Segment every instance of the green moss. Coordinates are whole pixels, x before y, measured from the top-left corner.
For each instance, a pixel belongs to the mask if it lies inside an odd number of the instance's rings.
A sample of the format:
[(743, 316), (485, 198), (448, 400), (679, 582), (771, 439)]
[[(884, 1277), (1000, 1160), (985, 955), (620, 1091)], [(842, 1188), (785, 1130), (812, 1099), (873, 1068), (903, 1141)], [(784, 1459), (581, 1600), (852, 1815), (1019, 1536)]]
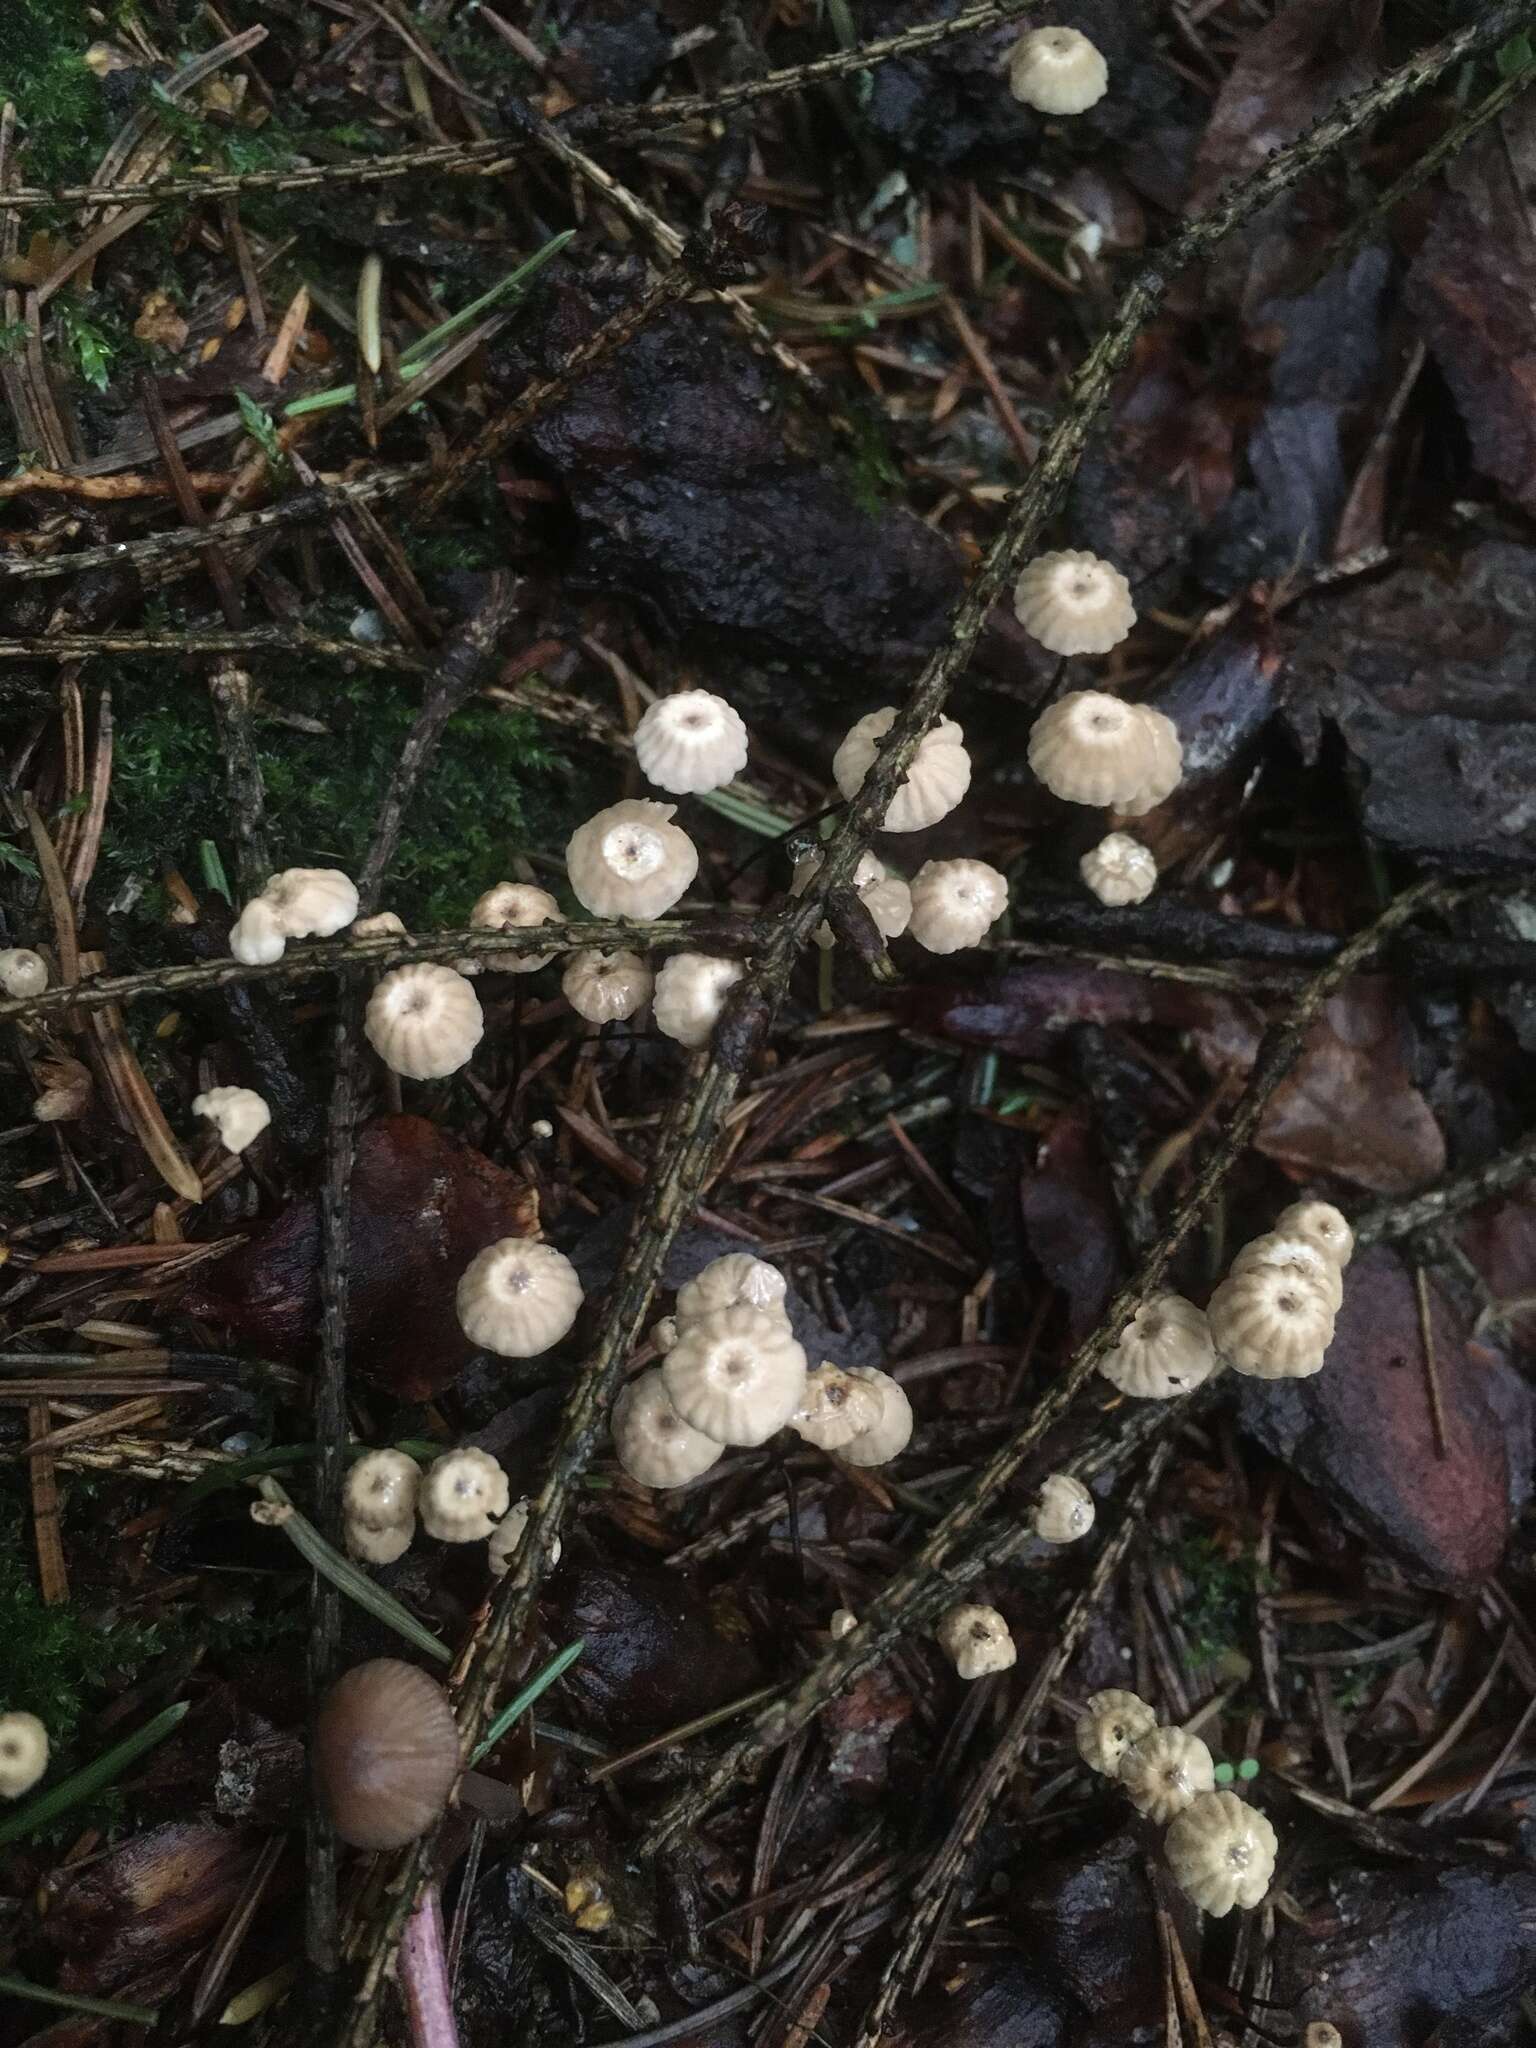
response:
[(1194, 1537), (1178, 1545), (1172, 1555), (1187, 1584), (1178, 1617), (1197, 1665), (1208, 1664), (1241, 1645), (1251, 1627), (1255, 1597), (1264, 1589), (1265, 1576), (1250, 1556), (1231, 1558), (1208, 1537)]
[(99, 21), (93, 24), (85, 0), (5, 0), (3, 30), (4, 75), (0, 79), (0, 92), (14, 100), (26, 139), (25, 174), (31, 182), (52, 183), (84, 179), (98, 160), (110, 138), (111, 126), (99, 82), (83, 63), (84, 52), (103, 34)]

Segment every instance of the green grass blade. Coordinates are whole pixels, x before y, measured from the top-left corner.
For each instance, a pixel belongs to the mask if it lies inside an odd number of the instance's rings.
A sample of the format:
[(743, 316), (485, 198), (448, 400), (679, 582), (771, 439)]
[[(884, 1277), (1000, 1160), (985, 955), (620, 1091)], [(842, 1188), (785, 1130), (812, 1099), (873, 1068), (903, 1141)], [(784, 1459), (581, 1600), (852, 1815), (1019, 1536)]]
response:
[(167, 1708), (133, 1734), (87, 1766), (35, 1798), (0, 1823), (0, 1846), (28, 1835), (112, 1785), (135, 1760), (170, 1734), (188, 1713), (191, 1702), (181, 1702)]
[(80, 2013), (147, 2026), (155, 2026), (159, 2017), (158, 2010), (123, 2002), (58, 1991), (37, 1985), (19, 1976), (0, 1971), (0, 1993)]
[(476, 1765), (493, 1750), (514, 1723), (581, 1655), (585, 1647), (584, 1639), (578, 1639), (559, 1653), (528, 1682), (496, 1716), (472, 1756), (471, 1763)]
[(731, 823), (765, 837), (776, 838), (790, 830), (796, 822), (793, 818), (780, 813), (750, 797), (728, 787), (701, 793), (700, 800)]
[(451, 1654), (445, 1645), (367, 1574), (331, 1546), (316, 1527), (300, 1513), (277, 1481), (267, 1476), (259, 1484), (264, 1500), (291, 1510), (279, 1527), (309, 1564), (357, 1606), (372, 1615), (418, 1649), (446, 1664)]

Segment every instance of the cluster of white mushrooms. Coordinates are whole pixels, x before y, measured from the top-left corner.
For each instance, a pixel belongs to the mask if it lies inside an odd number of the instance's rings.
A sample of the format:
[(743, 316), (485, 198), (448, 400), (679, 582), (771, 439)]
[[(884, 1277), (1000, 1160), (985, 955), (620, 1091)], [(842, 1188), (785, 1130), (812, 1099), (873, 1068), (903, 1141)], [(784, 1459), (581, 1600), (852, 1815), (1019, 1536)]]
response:
[(785, 1311), (785, 1280), (775, 1267), (748, 1254), (731, 1253), (711, 1262), (677, 1292), (675, 1315), (661, 1320), (651, 1335), (662, 1362), (637, 1374), (620, 1392), (610, 1424), (616, 1454), (625, 1472), (639, 1484), (663, 1490), (683, 1485), (714, 1466), (727, 1446), (758, 1447), (786, 1425), (804, 1440), (862, 1467), (885, 1464), (907, 1446), (914, 1425), (910, 1405), (897, 1380), (875, 1368), (821, 1364), (810, 1370)]
[(47, 1727), (36, 1715), (22, 1711), (0, 1712), (0, 1798), (14, 1800), (24, 1795), (42, 1778), (48, 1767), (50, 1748)]
[(359, 904), (357, 889), (348, 876), (339, 870), (324, 868), (294, 868), (272, 875), (261, 892), (244, 906), (230, 933), (232, 957), (246, 965), (271, 964), (282, 958), (289, 939), (334, 936), (357, 919)]
[[(462, 1446), (438, 1456), (423, 1474), (413, 1457), (392, 1448), (367, 1452), (352, 1465), (343, 1490), (343, 1517), (346, 1546), (354, 1557), (371, 1564), (393, 1563), (408, 1550), (418, 1524), (429, 1537), (449, 1543), (487, 1542), (489, 1567), (497, 1577), (505, 1573), (527, 1524), (529, 1501), (511, 1503), (508, 1477), (494, 1456), (473, 1446)], [(558, 1562), (560, 1545), (555, 1543), (551, 1561)]]
[(1154, 1709), (1132, 1692), (1112, 1688), (1092, 1695), (1076, 1726), (1079, 1756), (1092, 1770), (1121, 1784), (1139, 1814), (1166, 1829), (1165, 1850), (1173, 1879), (1203, 1911), (1220, 1918), (1237, 1906), (1252, 1910), (1267, 1894), (1276, 1859), (1277, 1839), (1269, 1819), (1229, 1790), (1217, 1788), (1212, 1753), (1199, 1737), (1175, 1726), (1159, 1726)]

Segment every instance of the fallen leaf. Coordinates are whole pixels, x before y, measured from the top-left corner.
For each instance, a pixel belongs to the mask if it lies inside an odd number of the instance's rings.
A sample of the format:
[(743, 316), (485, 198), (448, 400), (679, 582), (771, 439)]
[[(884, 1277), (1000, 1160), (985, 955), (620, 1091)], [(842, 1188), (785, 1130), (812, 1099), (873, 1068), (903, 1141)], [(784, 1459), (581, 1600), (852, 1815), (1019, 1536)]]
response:
[(1027, 1245), (1046, 1278), (1067, 1295), (1070, 1334), (1074, 1344), (1095, 1327), (1124, 1273), (1119, 1217), (1107, 1169), (1087, 1119), (1074, 1111), (1056, 1117), (1033, 1170), (1023, 1176), (1020, 1197)]

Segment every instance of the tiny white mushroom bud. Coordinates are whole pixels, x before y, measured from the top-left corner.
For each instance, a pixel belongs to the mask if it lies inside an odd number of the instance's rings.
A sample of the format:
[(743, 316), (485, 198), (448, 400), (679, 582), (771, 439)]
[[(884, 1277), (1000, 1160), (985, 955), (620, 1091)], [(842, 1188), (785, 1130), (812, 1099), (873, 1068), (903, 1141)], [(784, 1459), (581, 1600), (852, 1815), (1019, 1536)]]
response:
[[(508, 1571), (527, 1525), (532, 1504), (530, 1499), (526, 1497), (513, 1503), (490, 1536), (488, 1544), (488, 1564), (493, 1575), (499, 1579)], [(550, 1546), (549, 1563), (552, 1568), (559, 1563), (562, 1552), (562, 1543), (557, 1537)]]
[(1174, 1726), (1155, 1727), (1128, 1746), (1120, 1762), (1119, 1777), (1138, 1813), (1162, 1826), (1188, 1807), (1198, 1793), (1209, 1791), (1214, 1787), (1214, 1763), (1207, 1745), (1198, 1737)]
[(345, 1547), (350, 1555), (362, 1562), (378, 1565), (394, 1563), (410, 1548), (415, 1528), (414, 1517), (382, 1528), (373, 1527), (349, 1517), (344, 1517), (343, 1524)]
[(1256, 1265), (1243, 1272), (1233, 1272), (1212, 1294), (1206, 1314), (1217, 1350), (1239, 1373), (1266, 1379), (1310, 1377), (1321, 1369), (1334, 1331), (1334, 1319), (1325, 1296), (1314, 1285), (1283, 1266)]
[(935, 1630), (937, 1640), (951, 1660), (959, 1677), (967, 1681), (1011, 1668), (1017, 1662), (1016, 1646), (1004, 1617), (995, 1609), (983, 1605), (961, 1604), (948, 1610), (940, 1619)]
[(1338, 2028), (1328, 2021), (1318, 2021), (1308, 2024), (1302, 2039), (1302, 2048), (1344, 2048), (1343, 2038)]
[(1147, 706), (1138, 706), (1150, 746), (1150, 765), (1146, 779), (1138, 792), (1120, 801), (1117, 807), (1126, 817), (1139, 818), (1161, 805), (1181, 783), (1183, 772), (1183, 752), (1177, 729), (1166, 715)]
[(423, 1475), (417, 1509), (426, 1534), (444, 1542), (455, 1543), (487, 1540), (508, 1508), (510, 1495), (507, 1477), (496, 1459), (478, 1448), (466, 1446), (438, 1457)]
[(740, 716), (725, 699), (701, 689), (690, 689), (658, 700), (644, 712), (635, 730), (634, 745), (641, 772), (652, 785), (674, 794), (702, 793), (718, 789), (733, 780), (747, 764), (748, 731)]
[(844, 1608), (834, 1610), (829, 1620), (828, 1629), (829, 1634), (834, 1641), (841, 1640), (852, 1632), (858, 1625), (857, 1617), (852, 1611)]
[(583, 1020), (599, 1025), (630, 1018), (651, 998), (655, 976), (640, 955), (624, 949), (608, 951), (589, 949), (573, 955), (562, 975), (562, 991), (570, 1005)]
[(675, 1317), (667, 1316), (658, 1320), (650, 1332), (650, 1340), (658, 1355), (665, 1355), (673, 1348), (678, 1340), (679, 1330)]
[(349, 1469), (343, 1492), (343, 1513), (347, 1520), (369, 1530), (383, 1530), (410, 1523), (415, 1516), (421, 1476), (416, 1460), (399, 1450), (381, 1449), (365, 1453)]
[(1335, 1316), (1343, 1300), (1343, 1281), (1340, 1267), (1331, 1256), (1309, 1238), (1272, 1231), (1250, 1241), (1232, 1258), (1231, 1274), (1247, 1272), (1261, 1266), (1280, 1268), (1302, 1283), (1310, 1285), (1322, 1296)]
[(910, 935), (928, 951), (944, 955), (979, 944), (1008, 903), (1006, 878), (988, 864), (968, 858), (925, 862), (911, 884), (912, 909)]
[(804, 1397), (788, 1424), (800, 1438), (824, 1450), (839, 1450), (880, 1422), (884, 1404), (880, 1391), (830, 1362), (823, 1362), (807, 1374)]
[(194, 1098), (191, 1106), (194, 1114), (201, 1115), (215, 1125), (224, 1148), (235, 1154), (242, 1153), (271, 1123), (271, 1112), (268, 1104), (258, 1093), (247, 1088), (230, 1086), (210, 1088)]
[(1262, 1903), (1273, 1875), (1278, 1845), (1274, 1829), (1263, 1814), (1227, 1790), (1201, 1791), (1169, 1827), (1164, 1844), (1173, 1881), (1206, 1913), (1222, 1918), (1236, 1905), (1250, 1910)]
[(1277, 1217), (1274, 1228), (1277, 1236), (1303, 1239), (1313, 1243), (1340, 1271), (1348, 1266), (1354, 1249), (1353, 1231), (1343, 1214), (1332, 1204), (1318, 1200), (1289, 1204)]
[[(469, 921), (473, 928), (509, 933), (516, 930), (531, 928), (561, 917), (559, 904), (549, 892), (533, 886), (503, 881), (482, 894), (472, 908)], [(497, 954), (476, 960), (477, 965), (488, 965), (497, 971), (519, 974), (532, 974), (545, 966), (556, 956), (552, 952), (529, 955)]]
[(1132, 1744), (1152, 1732), (1156, 1725), (1155, 1711), (1133, 1691), (1109, 1689), (1091, 1695), (1074, 1732), (1079, 1756), (1095, 1772), (1113, 1780), (1119, 1778), (1120, 1762)]
[(649, 920), (660, 916), (678, 902), (696, 877), (698, 853), (688, 835), (670, 822), (677, 807), (646, 800), (626, 800), (605, 809), (577, 829), (568, 842), (566, 854), (568, 876), (576, 898), (592, 916)]
[(20, 1710), (0, 1714), (0, 1797), (13, 1800), (28, 1792), (45, 1775), (49, 1759), (49, 1739), (45, 1724), (35, 1715)]
[(677, 1290), (677, 1320), (680, 1327), (704, 1313), (741, 1303), (783, 1316), (787, 1284), (782, 1273), (769, 1263), (746, 1253), (732, 1253), (713, 1259)]
[(439, 963), (415, 962), (392, 969), (375, 985), (365, 1009), (364, 1034), (390, 1071), (418, 1080), (443, 1078), (466, 1065), (483, 1035), (484, 1021), (480, 1003), (469, 981), (454, 969)]
[(1063, 656), (1106, 653), (1128, 635), (1137, 617), (1127, 579), (1115, 566), (1085, 551), (1065, 550), (1040, 556), (1026, 565), (1013, 592), (1016, 615), (1029, 633), (1051, 652)]
[(406, 927), (398, 914), (387, 910), (354, 921), (350, 935), (354, 938), (361, 938), (406, 935)]
[(1148, 848), (1127, 834), (1112, 832), (1080, 858), (1079, 867), (1084, 882), (1101, 903), (1116, 907), (1144, 902), (1152, 893), (1157, 883), (1156, 859)]
[(1070, 27), (1052, 26), (1026, 32), (1009, 55), (1009, 86), (1014, 98), (1045, 115), (1072, 116), (1089, 110), (1108, 90), (1108, 67), (1102, 54), (1086, 35)]
[(6, 997), (18, 999), (42, 993), (48, 986), (48, 969), (44, 958), (34, 950), (25, 948), (0, 949), (0, 990)]
[(456, 1307), (461, 1328), (472, 1344), (502, 1356), (522, 1358), (540, 1355), (566, 1336), (576, 1320), (583, 1298), (581, 1282), (571, 1261), (551, 1245), (511, 1236), (494, 1243), (476, 1255), (457, 1282)]
[(1140, 1306), (1115, 1345), (1099, 1363), (1099, 1372), (1123, 1393), (1139, 1399), (1166, 1400), (1200, 1387), (1216, 1367), (1215, 1349), (1205, 1313), (1175, 1293), (1154, 1295)]
[(741, 1302), (691, 1318), (681, 1326), (678, 1341), (659, 1367), (669, 1398), (684, 1420), (717, 1443), (746, 1446), (760, 1445), (788, 1423), (803, 1399), (807, 1374), (805, 1355), (784, 1318)]
[(686, 951), (669, 956), (657, 973), (653, 993), (653, 1013), (658, 1030), (691, 1050), (707, 1045), (723, 1009), (727, 991), (745, 972), (740, 962), (725, 958)]
[(271, 876), (260, 894), (275, 917), (279, 928), (286, 938), (329, 937), (341, 930), (355, 920), (359, 908), (357, 888), (343, 871), (323, 868), (291, 868)]
[(880, 1396), (879, 1419), (841, 1447), (837, 1454), (847, 1463), (862, 1468), (881, 1466), (888, 1463), (905, 1450), (911, 1439), (914, 1425), (913, 1411), (904, 1389), (894, 1377), (875, 1367), (851, 1367), (847, 1369), (850, 1377), (872, 1389)]
[(659, 1371), (651, 1368), (627, 1383), (615, 1402), (611, 1424), (615, 1452), (624, 1471), (638, 1483), (660, 1490), (681, 1486), (710, 1468), (723, 1455), (723, 1446), (686, 1423), (673, 1406)]
[(1167, 770), (1167, 741), (1162, 729), (1152, 723), (1153, 713), (1097, 690), (1072, 691), (1041, 712), (1032, 726), (1028, 746), (1029, 766), (1041, 782), (1060, 799), (1084, 805), (1128, 807), (1139, 802)]
[[(881, 829), (892, 832), (909, 832), (925, 829), (949, 814), (963, 799), (971, 779), (971, 764), (958, 723), (942, 717), (923, 737), (881, 821)], [(896, 707), (887, 706), (858, 720), (835, 751), (833, 777), (844, 800), (851, 800), (862, 786), (880, 751), (878, 743), (893, 728), (898, 715)]]
[(1091, 1494), (1083, 1483), (1070, 1474), (1055, 1473), (1048, 1476), (1041, 1486), (1033, 1511), (1032, 1524), (1036, 1537), (1051, 1544), (1066, 1544), (1080, 1539), (1090, 1531), (1095, 1519), (1095, 1509)]
[(257, 896), (246, 905), (230, 930), (230, 951), (233, 958), (244, 965), (266, 965), (281, 959), (286, 948), (286, 938), (276, 912), (263, 896)]

